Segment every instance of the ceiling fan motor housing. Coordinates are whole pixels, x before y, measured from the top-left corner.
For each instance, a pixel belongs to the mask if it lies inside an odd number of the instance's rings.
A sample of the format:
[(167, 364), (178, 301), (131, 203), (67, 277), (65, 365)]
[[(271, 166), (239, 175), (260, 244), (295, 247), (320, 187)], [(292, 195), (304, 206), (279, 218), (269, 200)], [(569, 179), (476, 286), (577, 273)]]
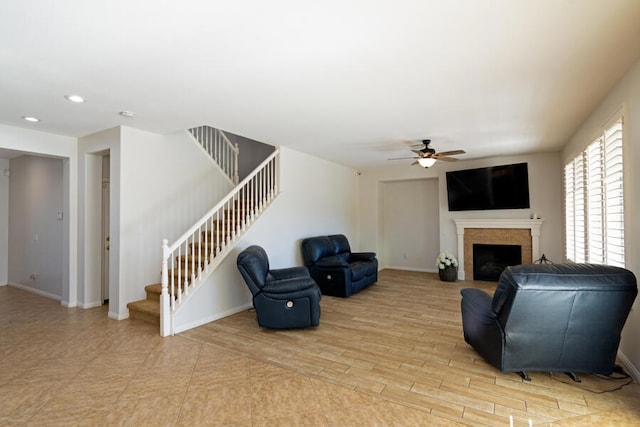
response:
[(436, 150), (430, 147), (429, 147), (431, 140), (427, 139), (422, 141), (425, 146), (425, 147), (418, 151), (420, 151), (426, 154), (430, 154), (432, 155), (436, 153)]

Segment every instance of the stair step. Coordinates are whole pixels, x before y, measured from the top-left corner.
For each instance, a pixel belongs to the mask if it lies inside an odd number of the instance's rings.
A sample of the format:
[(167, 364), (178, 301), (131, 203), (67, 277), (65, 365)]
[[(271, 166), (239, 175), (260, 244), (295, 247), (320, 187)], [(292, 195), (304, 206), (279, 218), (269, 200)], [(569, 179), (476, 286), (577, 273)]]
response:
[(232, 220), (213, 220), (214, 225), (213, 226), (214, 232), (219, 232), (222, 234), (228, 234), (234, 230), (238, 230), (240, 224), (244, 221), (239, 221), (235, 218)]
[(176, 261), (181, 264), (184, 268), (185, 264), (191, 266), (192, 262), (195, 266), (199, 263), (202, 267), (209, 261), (209, 257), (205, 254), (202, 254), (200, 262), (198, 262), (200, 257), (197, 253), (196, 255), (183, 255), (176, 257)]
[(222, 229), (218, 231), (204, 231), (201, 233), (202, 243), (206, 242), (211, 243), (209, 242), (214, 242), (228, 240), (233, 236), (233, 230), (227, 227), (226, 229)]
[(158, 326), (160, 325), (160, 306), (159, 302), (147, 299), (143, 300), (135, 301), (126, 305), (129, 310), (129, 318), (141, 320)]
[[(201, 243), (197, 243), (199, 242), (189, 244), (189, 249), (192, 254), (198, 254), (201, 246), (203, 247), (203, 254), (208, 254), (212, 253), (211, 252), (212, 243), (208, 240), (206, 244), (204, 241)], [(214, 247), (213, 252), (214, 257), (218, 252), (218, 248)], [(225, 242), (221, 241), (220, 243), (221, 245)], [(202, 256), (205, 257), (204, 255)]]
[(241, 200), (235, 200), (233, 205), (237, 208), (244, 209), (248, 209), (257, 206), (258, 203), (254, 201), (248, 199), (245, 199)]
[(178, 269), (173, 269), (168, 270), (168, 274), (170, 278), (172, 275), (176, 283), (181, 283), (183, 287), (184, 285), (185, 278), (189, 283), (191, 280), (191, 272), (192, 274), (190, 267), (185, 271), (183, 267), (178, 273)]
[(148, 285), (145, 288), (146, 296), (148, 300), (158, 301), (159, 303), (162, 287), (162, 286), (159, 282), (158, 284)]
[(211, 241), (215, 242), (218, 240), (222, 241), (226, 239), (229, 240), (232, 236), (233, 232), (232, 227), (225, 227), (221, 226), (220, 230), (212, 230), (202, 231), (201, 235), (204, 242), (204, 240), (211, 243)]
[(225, 210), (224, 212), (223, 219), (227, 219), (231, 218), (237, 220), (238, 218), (243, 219), (249, 216), (250, 210), (249, 212), (249, 209), (240, 208), (242, 209), (233, 210), (233, 211), (229, 210)]

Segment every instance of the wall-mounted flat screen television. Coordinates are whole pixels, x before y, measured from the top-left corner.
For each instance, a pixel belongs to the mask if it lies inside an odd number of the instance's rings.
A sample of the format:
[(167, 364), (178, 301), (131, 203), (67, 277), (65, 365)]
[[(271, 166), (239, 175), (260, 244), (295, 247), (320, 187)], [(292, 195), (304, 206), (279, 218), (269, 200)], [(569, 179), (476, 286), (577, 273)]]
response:
[(530, 207), (527, 163), (514, 164), (446, 172), (449, 211), (508, 209), (522, 209)]

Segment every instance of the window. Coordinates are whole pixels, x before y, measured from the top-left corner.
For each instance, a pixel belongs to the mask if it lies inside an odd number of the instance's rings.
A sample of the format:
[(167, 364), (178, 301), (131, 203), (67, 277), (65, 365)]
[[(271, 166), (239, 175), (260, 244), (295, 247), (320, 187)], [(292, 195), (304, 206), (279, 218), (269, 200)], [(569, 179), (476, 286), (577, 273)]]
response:
[(621, 117), (612, 124), (603, 130), (602, 134), (591, 143), (576, 157), (568, 162), (564, 168), (565, 200), (565, 256), (569, 261), (612, 265), (624, 267), (624, 220), (623, 175), (623, 121)]

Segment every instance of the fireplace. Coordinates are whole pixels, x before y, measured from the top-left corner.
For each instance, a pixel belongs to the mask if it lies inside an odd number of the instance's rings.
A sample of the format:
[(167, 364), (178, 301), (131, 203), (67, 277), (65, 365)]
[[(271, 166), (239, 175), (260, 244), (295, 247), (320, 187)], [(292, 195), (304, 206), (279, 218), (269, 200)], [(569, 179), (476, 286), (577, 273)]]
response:
[(462, 280), (474, 278), (473, 259), (473, 244), (512, 245), (516, 244), (521, 246), (521, 264), (531, 263), (540, 257), (539, 238), (543, 219), (454, 219), (458, 237), (458, 245), (457, 249), (458, 259), (458, 278)]
[(496, 244), (481, 244), (473, 243), (473, 280), (498, 281), (501, 273), (507, 266), (514, 265), (518, 265), (522, 263), (522, 245)]

